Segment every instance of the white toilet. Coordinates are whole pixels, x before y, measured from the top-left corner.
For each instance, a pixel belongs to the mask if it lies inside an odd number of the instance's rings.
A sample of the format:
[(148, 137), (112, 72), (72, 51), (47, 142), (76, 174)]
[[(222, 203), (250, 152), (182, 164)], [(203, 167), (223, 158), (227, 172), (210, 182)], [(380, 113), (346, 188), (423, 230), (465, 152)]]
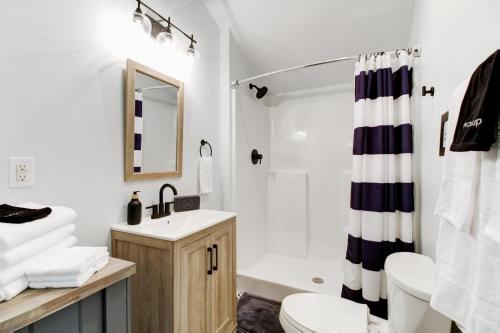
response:
[(369, 315), (368, 307), (336, 296), (307, 293), (294, 294), (286, 297), (283, 301), (280, 313), (280, 322), (286, 333), (364, 333), (368, 332), (393, 333), (449, 333), (452, 321), (430, 308), (429, 304), (434, 282), (435, 266), (431, 259), (419, 254), (402, 252), (393, 254), (386, 259), (385, 270), (387, 277), (388, 305), (388, 321)]

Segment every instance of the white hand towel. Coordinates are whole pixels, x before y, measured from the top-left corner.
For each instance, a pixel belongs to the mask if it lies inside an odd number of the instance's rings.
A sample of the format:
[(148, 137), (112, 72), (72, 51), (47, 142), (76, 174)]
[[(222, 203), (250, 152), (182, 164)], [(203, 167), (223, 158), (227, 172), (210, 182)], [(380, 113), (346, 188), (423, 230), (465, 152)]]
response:
[(200, 194), (207, 194), (213, 192), (213, 161), (211, 156), (200, 157), (199, 171)]
[(5, 301), (7, 301), (13, 298), (23, 291), (28, 288), (28, 281), (24, 276), (22, 277), (17, 279), (6, 285), (0, 287), (0, 302)]
[[(76, 212), (70, 208), (58, 206), (49, 206), (52, 210), (51, 214), (45, 218), (21, 224), (0, 223), (0, 251), (9, 249), (45, 234), (61, 226), (69, 223), (77, 217)], [(18, 206), (20, 207), (36, 209), (42, 208), (47, 206), (34, 203), (25, 203)]]
[[(436, 215), (446, 219), (450, 223), (459, 230), (470, 233), (470, 229), (476, 204), (476, 196), (479, 179), (482, 153), (474, 151), (466, 152), (454, 152), (447, 149), (445, 159), (444, 175), (442, 180), (439, 198), (435, 211)], [(454, 132), (456, 127), (461, 105), (468, 85), (468, 80), (466, 80), (456, 89), (452, 97), (449, 107), (449, 112), (450, 116), (449, 125), (451, 130), (446, 147), (450, 147)]]
[(103, 253), (107, 253), (107, 247), (73, 247), (62, 250), (52, 255), (41, 260), (36, 264), (30, 267), (26, 270), (26, 274), (30, 280), (30, 278), (36, 276), (61, 275), (66, 275), (79, 274), (84, 272), (95, 265), (96, 259)]
[(92, 277), (92, 275), (101, 269), (107, 264), (109, 260), (109, 256), (104, 256), (99, 259), (99, 261), (94, 263), (94, 265), (85, 271), (79, 274), (74, 276), (70, 276), (70, 280), (60, 281), (54, 281), (51, 276), (51, 280), (39, 281), (33, 281), (29, 277), (29, 284), (30, 288), (36, 289), (55, 288), (69, 288), (80, 287)]
[(46, 234), (22, 244), (4, 252), (0, 251), (0, 270), (20, 263), (25, 260), (29, 259), (66, 238), (75, 230), (75, 224), (68, 224), (49, 232)]
[(67, 238), (56, 244), (32, 258), (24, 261), (18, 264), (5, 269), (0, 270), (0, 285), (5, 285), (25, 275), (26, 269), (42, 260), (46, 257), (52, 254), (60, 251), (66, 248), (71, 247), (76, 244), (77, 240), (74, 236), (68, 236)]

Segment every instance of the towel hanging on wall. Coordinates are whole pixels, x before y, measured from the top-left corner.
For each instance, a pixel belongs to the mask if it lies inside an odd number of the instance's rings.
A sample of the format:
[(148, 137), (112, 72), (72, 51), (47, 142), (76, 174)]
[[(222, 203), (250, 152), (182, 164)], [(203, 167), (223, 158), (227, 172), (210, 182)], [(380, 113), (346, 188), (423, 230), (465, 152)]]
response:
[(213, 192), (213, 162), (211, 156), (204, 156), (200, 158), (199, 171), (200, 194), (207, 194)]
[[(486, 152), (478, 151), (456, 152), (448, 150), (451, 144), (452, 137), (447, 141), (443, 178), (435, 214), (440, 217), (436, 247), (436, 265), (435, 286), (430, 303), (431, 307), (456, 322), (462, 332), (500, 332), (500, 292), (498, 281), (500, 277), (500, 262), (497, 257), (500, 250), (500, 238), (491, 230), (497, 228), (500, 215), (497, 209), (498, 194), (500, 194), (500, 161), (498, 157), (498, 143), (492, 145), (492, 149)], [(466, 81), (455, 90), (450, 105), (450, 124), (457, 125), (461, 105), (467, 88)], [(463, 125), (458, 123), (457, 130)]]
[(493, 143), (496, 143), (498, 114), (500, 110), (500, 50), (497, 50), (482, 63), (474, 72), (469, 82), (460, 110), (452, 144), (450, 150), (459, 152), (468, 151), (489, 151)]

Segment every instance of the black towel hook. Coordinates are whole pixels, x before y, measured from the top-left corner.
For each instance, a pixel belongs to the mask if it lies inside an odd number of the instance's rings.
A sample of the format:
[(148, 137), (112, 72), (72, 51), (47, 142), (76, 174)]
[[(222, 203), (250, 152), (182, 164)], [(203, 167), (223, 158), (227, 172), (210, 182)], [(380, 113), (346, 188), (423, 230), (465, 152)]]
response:
[(201, 140), (200, 153), (200, 157), (203, 157), (202, 153), (202, 149), (205, 144), (207, 144), (209, 146), (210, 150), (210, 156), (214, 155), (213, 154), (212, 148), (211, 144), (207, 141), (203, 139)]
[(434, 86), (431, 86), (428, 90), (426, 86), (423, 86), (422, 89), (422, 96), (425, 96), (429, 94), (432, 96), (434, 96), (435, 92), (435, 90)]

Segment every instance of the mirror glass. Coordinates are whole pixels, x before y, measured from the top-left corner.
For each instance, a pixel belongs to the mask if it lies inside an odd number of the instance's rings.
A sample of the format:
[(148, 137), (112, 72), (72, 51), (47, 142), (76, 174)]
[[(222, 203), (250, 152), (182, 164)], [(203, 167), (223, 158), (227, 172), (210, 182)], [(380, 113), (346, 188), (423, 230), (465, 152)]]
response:
[(177, 96), (178, 88), (174, 86), (136, 71), (136, 86), (135, 90), (136, 100), (136, 108), (141, 107), (142, 111), (142, 118), (141, 153), (142, 161), (141, 165), (135, 165), (135, 172), (143, 173), (172, 172), (176, 170), (176, 145), (177, 123)]
[(127, 64), (127, 118), (126, 179), (149, 179), (180, 176), (182, 171), (182, 139), (183, 87), (182, 83), (135, 62), (129, 60)]

